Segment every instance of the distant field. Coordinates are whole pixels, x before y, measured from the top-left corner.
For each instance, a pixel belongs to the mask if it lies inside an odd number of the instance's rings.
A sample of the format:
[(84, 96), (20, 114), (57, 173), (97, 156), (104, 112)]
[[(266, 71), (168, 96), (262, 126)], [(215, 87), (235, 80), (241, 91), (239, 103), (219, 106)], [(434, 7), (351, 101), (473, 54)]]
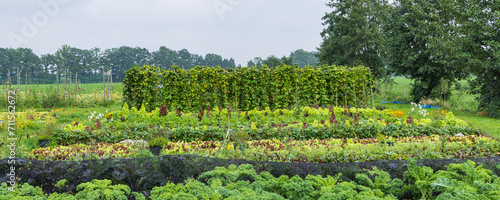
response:
[[(34, 108), (40, 111), (46, 111), (55, 108), (80, 108), (108, 106), (111, 102), (106, 103), (106, 98), (120, 99), (116, 103), (121, 105), (121, 95), (123, 92), (123, 83), (113, 83), (113, 94), (110, 96), (104, 97), (104, 88), (102, 83), (92, 83), (90, 84), (78, 84), (78, 89), (75, 96), (76, 85), (72, 84), (70, 89), (68, 84), (66, 90), (64, 90), (64, 85), (59, 85), (59, 96), (57, 92), (57, 84), (41, 84), (37, 85), (35, 84), (21, 85), (20, 92), (16, 94), (16, 111), (22, 111), (29, 108)], [(7, 98), (8, 86), (0, 86), (0, 105), (6, 105), (4, 106), (0, 106), (0, 112), (4, 112), (7, 111)], [(63, 92), (71, 89), (71, 95)], [(33, 91), (27, 94), (26, 94), (26, 89)], [(13, 85), (14, 88), (17, 88), (17, 85)], [(108, 85), (106, 85), (106, 89), (108, 89)]]
[[(101, 92), (105, 89), (102, 83), (91, 83), (89, 84), (78, 84), (78, 88), (79, 87), (84, 90), (82, 91), (80, 92)], [(53, 90), (57, 90), (58, 86), (57, 84), (28, 84), (27, 86), (28, 90), (43, 91)], [(122, 92), (123, 90), (123, 84), (121, 83), (113, 83), (113, 91), (116, 92)], [(60, 84), (58, 89), (62, 92), (64, 89), (64, 84)], [(21, 85), (21, 91), (25, 91), (26, 89), (26, 85)], [(71, 84), (71, 90), (74, 91), (76, 86), (75, 84)], [(2, 91), (6, 91), (8, 86), (3, 85), (5, 86), (2, 86)], [(17, 85), (13, 85), (12, 87), (17, 88)], [(106, 88), (108, 88), (108, 84), (106, 84)], [(66, 86), (69, 87), (69, 84)]]

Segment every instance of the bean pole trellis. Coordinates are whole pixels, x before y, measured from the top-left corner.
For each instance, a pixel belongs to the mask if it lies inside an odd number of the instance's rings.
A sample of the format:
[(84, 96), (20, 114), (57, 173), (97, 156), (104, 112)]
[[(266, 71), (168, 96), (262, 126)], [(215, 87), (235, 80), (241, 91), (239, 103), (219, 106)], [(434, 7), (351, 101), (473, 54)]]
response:
[(370, 88), (373, 86), (371, 73), (367, 67), (324, 66), (299, 68), (295, 66), (283, 65), (272, 68), (264, 66), (259, 69), (254, 67), (231, 69), (222, 69), (218, 67), (203, 67), (197, 66), (187, 70), (174, 65), (171, 70), (160, 69), (154, 66), (135, 66), (128, 71), (124, 80), (124, 99), (130, 105), (138, 108), (144, 104), (149, 111), (162, 105), (183, 110), (197, 110), (204, 108), (217, 106), (232, 107), (244, 110), (269, 107), (273, 109), (282, 108), (289, 108), (296, 105), (322, 106), (333, 105), (339, 106), (343, 105), (348, 106), (367, 105), (368, 96), (371, 92)]

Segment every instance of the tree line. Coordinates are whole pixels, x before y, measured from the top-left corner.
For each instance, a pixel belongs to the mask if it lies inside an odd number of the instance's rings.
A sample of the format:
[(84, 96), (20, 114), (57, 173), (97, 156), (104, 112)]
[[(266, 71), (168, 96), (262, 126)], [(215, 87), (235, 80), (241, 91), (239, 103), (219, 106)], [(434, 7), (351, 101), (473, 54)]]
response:
[(302, 68), (306, 66), (316, 66), (319, 64), (319, 60), (316, 56), (317, 52), (311, 51), (311, 52), (303, 50), (304, 49), (299, 49), (290, 53), (289, 57), (285, 56), (279, 58), (274, 55), (270, 55), (265, 59), (260, 58), (262, 57), (256, 57), (252, 59), (247, 62), (247, 66), (257, 66), (257, 68), (259, 68), (264, 65), (268, 66), (273, 67), (277, 66), (281, 64), (293, 65), (297, 65), (298, 67)]
[(413, 80), (411, 94), (413, 102), (418, 102), (424, 98), (449, 98), (452, 94), (448, 91), (443, 91), (438, 88), (449, 88), (453, 85), (459, 87), (458, 80), (469, 80), (470, 93), (479, 95), (479, 108), (488, 111), (491, 116), (500, 118), (500, 0), (395, 0), (392, 4), (385, 0), (332, 0), (326, 5), (334, 10), (322, 17), (324, 29), (321, 33), (323, 39), (317, 55), (321, 64), (350, 65), (363, 65), (371, 68), (373, 74), (378, 80), (390, 79), (390, 75), (401, 75)]
[(123, 47), (102, 50), (98, 48), (84, 49), (64, 45), (53, 54), (44, 54), (39, 57), (30, 48), (19, 48), (15, 49), (7, 48), (0, 48), (0, 79), (5, 80), (11, 70), (11, 76), (16, 74), (18, 68), (20, 74), (24, 76), (26, 73), (30, 78), (39, 77), (56, 76), (58, 69), (61, 74), (66, 69), (73, 73), (77, 73), (82, 76), (91, 75), (102, 73), (102, 68), (109, 69), (113, 69), (113, 80), (120, 81), (124, 78), (126, 70), (135, 65), (140, 65), (144, 64), (151, 65), (155, 65), (164, 68), (168, 68), (173, 65), (177, 65), (185, 68), (189, 68), (196, 65), (215, 66), (220, 66), (223, 68), (235, 68), (235, 63), (233, 58), (228, 59), (216, 54), (210, 53), (203, 56), (190, 53), (186, 48), (179, 51), (175, 51), (162, 46), (156, 51), (151, 52), (146, 48), (122, 46)]
[[(83, 49), (64, 45), (53, 54), (45, 54), (38, 56), (30, 48), (0, 48), (0, 80), (7, 81), (9, 71), (14, 84), (18, 68), (23, 78), (26, 74), (30, 78), (45, 78), (49, 77), (54, 81), (59, 70), (60, 77), (67, 70), (73, 73), (77, 73), (81, 77), (102, 74), (103, 66), (106, 70), (113, 69), (112, 76), (114, 81), (119, 82), (123, 79), (127, 70), (134, 65), (154, 65), (163, 68), (169, 69), (174, 65), (187, 69), (197, 65), (202, 66), (229, 68), (241, 67), (241, 65), (236, 66), (235, 62), (233, 58), (224, 58), (219, 54), (209, 53), (204, 56), (191, 53), (185, 49), (177, 51), (162, 46), (156, 51), (150, 52), (147, 48), (122, 46), (122, 47), (103, 50), (99, 48)], [(273, 55), (264, 59), (257, 57), (247, 62), (247, 66), (255, 66), (259, 67), (263, 65), (274, 66), (282, 64), (296, 64), (302, 67), (306, 65), (316, 65), (320, 60), (314, 56), (314, 52), (310, 52), (301, 49), (291, 52), (290, 56), (284, 56), (280, 59)]]

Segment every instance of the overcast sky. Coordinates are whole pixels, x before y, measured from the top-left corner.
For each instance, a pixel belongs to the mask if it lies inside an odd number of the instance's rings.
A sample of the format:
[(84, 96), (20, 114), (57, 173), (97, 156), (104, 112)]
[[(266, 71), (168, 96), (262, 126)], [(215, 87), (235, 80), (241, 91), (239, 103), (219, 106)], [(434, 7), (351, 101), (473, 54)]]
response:
[(202, 55), (209, 53), (215, 53), (227, 58), (233, 57), (237, 63), (245, 66), (247, 61), (255, 57), (265, 58), (270, 55), (281, 57), (297, 49), (315, 50), (321, 42), (320, 33), (323, 29), (321, 18), (330, 10), (325, 4), (329, 0), (165, 0), (83, 0), (79, 1), (61, 0), (1, 0), (0, 5), (0, 47), (7, 48), (25, 47), (33, 49), (36, 54), (54, 53), (64, 44), (83, 49), (97, 48), (105, 49), (123, 46), (144, 47), (156, 52), (161, 45), (174, 50), (188, 49), (190, 53)]

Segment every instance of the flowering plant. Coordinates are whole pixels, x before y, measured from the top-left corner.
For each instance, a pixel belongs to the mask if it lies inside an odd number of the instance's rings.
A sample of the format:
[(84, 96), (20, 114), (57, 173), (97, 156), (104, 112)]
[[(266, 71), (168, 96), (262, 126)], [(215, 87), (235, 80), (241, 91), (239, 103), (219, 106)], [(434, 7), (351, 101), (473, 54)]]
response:
[[(419, 114), (423, 117), (425, 117), (429, 114), (426, 109), (423, 109), (423, 105), (414, 103), (414, 102), (409, 103), (411, 104), (412, 108), (410, 110), (411, 113)], [(414, 112), (416, 109), (416, 113)]]
[[(94, 112), (90, 112), (90, 116), (88, 116), (89, 121), (91, 124), (90, 128), (91, 127), (93, 127), (93, 121), (96, 121), (96, 128), (99, 129), (101, 128), (101, 122), (99, 120), (105, 116), (104, 114), (100, 113), (96, 114), (98, 113), (95, 111)], [(104, 117), (104, 121), (107, 121), (106, 117), (105, 119)], [(92, 131), (92, 129), (87, 129), (90, 131)], [(109, 110), (106, 110), (106, 114), (108, 111)]]

